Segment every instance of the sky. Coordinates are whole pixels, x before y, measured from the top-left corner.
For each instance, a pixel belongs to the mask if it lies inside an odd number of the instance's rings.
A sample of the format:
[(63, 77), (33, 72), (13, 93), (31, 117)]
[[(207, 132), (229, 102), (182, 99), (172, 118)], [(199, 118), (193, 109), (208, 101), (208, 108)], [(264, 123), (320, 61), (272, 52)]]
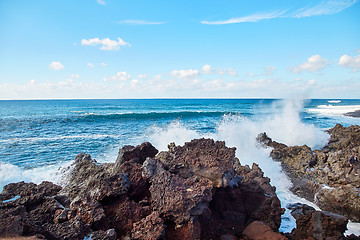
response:
[(135, 98), (287, 98), (295, 96), (310, 98), (360, 98), (360, 4), (358, 0), (325, 0), (321, 1), (295, 0), (190, 0), (76, 0), (0, 0), (0, 99), (112, 99)]

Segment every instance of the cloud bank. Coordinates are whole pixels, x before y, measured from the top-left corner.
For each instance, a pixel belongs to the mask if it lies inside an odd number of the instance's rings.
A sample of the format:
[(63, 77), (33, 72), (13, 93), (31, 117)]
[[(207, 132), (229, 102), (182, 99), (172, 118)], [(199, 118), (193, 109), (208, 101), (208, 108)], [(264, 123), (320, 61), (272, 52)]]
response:
[(120, 50), (120, 46), (129, 46), (131, 45), (120, 38), (117, 38), (117, 42), (116, 40), (112, 40), (108, 38), (98, 39), (100, 38), (94, 38), (92, 39), (82, 39), (81, 41), (81, 45), (93, 46), (97, 46), (100, 45), (100, 48), (101, 50), (116, 51)]

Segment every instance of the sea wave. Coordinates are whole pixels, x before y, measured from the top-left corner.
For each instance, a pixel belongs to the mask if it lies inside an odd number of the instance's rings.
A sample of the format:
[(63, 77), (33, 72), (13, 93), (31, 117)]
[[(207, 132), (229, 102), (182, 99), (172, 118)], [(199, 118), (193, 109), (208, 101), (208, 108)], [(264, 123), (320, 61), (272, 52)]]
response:
[(4, 186), (10, 183), (22, 181), (28, 182), (32, 182), (39, 185), (43, 181), (50, 181), (56, 184), (63, 185), (65, 183), (67, 174), (71, 168), (73, 161), (69, 162), (63, 162), (52, 165), (50, 165), (29, 169), (25, 169), (9, 163), (0, 163), (0, 193)]
[(329, 104), (331, 105), (319, 105), (315, 108), (312, 108), (308, 109), (309, 112), (318, 114), (326, 116), (338, 116), (343, 115), (347, 113), (352, 112), (359, 110), (360, 110), (360, 105), (336, 105), (336, 106)]
[(341, 103), (343, 101), (339, 100), (329, 100), (328, 103)]
[(87, 113), (83, 114), (83, 118), (89, 120), (95, 120), (104, 119), (108, 120), (115, 119), (113, 120), (120, 119), (149, 119), (172, 118), (185, 118), (202, 117), (200, 116), (209, 117), (220, 116), (220, 117), (226, 114), (240, 114), (236, 112), (220, 111), (175, 111), (173, 112), (157, 112), (135, 113), (113, 113), (105, 114)]
[(9, 142), (20, 142), (25, 141), (29, 142), (46, 141), (55, 141), (65, 139), (79, 139), (77, 138), (84, 139), (102, 139), (110, 137), (111, 138), (116, 138), (119, 136), (117, 135), (108, 135), (96, 134), (94, 135), (75, 135), (63, 136), (47, 137), (43, 137), (25, 138), (27, 137), (21, 138), (16, 138), (0, 139), (0, 142), (6, 143)]

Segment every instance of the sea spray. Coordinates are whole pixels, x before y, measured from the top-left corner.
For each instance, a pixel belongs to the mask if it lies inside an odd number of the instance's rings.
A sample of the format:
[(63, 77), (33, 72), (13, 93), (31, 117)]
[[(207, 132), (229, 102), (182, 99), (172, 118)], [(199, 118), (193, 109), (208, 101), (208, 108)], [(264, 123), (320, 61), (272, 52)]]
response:
[(66, 180), (67, 172), (70, 170), (72, 162), (58, 163), (54, 165), (49, 165), (35, 168), (27, 169), (23, 169), (17, 166), (7, 163), (0, 163), (0, 192), (2, 191), (4, 186), (10, 183), (19, 182), (19, 181), (32, 182), (39, 185), (43, 181), (50, 181), (56, 184), (63, 185), (66, 183), (67, 179)]
[[(302, 103), (294, 101), (285, 101), (274, 107), (282, 109), (274, 115), (269, 117), (262, 121), (258, 121), (250, 120), (240, 114), (225, 115), (216, 128), (215, 133), (201, 134), (193, 130), (187, 128), (178, 121), (173, 122), (165, 128), (153, 127), (153, 133), (149, 138), (156, 147), (161, 150), (166, 150), (168, 142), (175, 142), (178, 146), (196, 137), (206, 137), (218, 140), (225, 141), (227, 146), (237, 148), (236, 155), (240, 160), (241, 164), (252, 166), (253, 163), (257, 163), (264, 172), (265, 176), (270, 177), (272, 185), (276, 186), (277, 190), (277, 194), (284, 208), (290, 203), (302, 202), (312, 206), (318, 209), (315, 205), (304, 199), (296, 196), (289, 189), (291, 186), (291, 181), (282, 170), (281, 166), (279, 162), (274, 162), (269, 156), (271, 149), (260, 147), (256, 139), (257, 135), (262, 132), (268, 132), (270, 137), (276, 136), (273, 139), (290, 145), (307, 144), (310, 146), (321, 146), (325, 144), (328, 138), (327, 134), (313, 126), (302, 123), (299, 116), (299, 112), (302, 108)], [(284, 232), (290, 232), (296, 225), (294, 219), (287, 210), (283, 216), (280, 230)]]
[(201, 136), (199, 133), (194, 130), (189, 129), (184, 126), (181, 122), (177, 120), (172, 122), (167, 126), (165, 128), (158, 126), (152, 126), (151, 132), (148, 137), (148, 140), (160, 151), (164, 151), (168, 150), (168, 144), (174, 142), (178, 145), (184, 145), (184, 143), (189, 141), (193, 139), (200, 138)]

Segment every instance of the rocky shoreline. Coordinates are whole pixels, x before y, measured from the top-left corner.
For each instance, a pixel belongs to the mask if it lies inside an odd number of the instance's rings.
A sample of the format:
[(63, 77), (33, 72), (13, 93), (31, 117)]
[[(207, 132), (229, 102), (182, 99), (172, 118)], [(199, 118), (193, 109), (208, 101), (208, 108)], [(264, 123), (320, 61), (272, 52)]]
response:
[(346, 113), (343, 115), (351, 117), (360, 118), (360, 110), (357, 110), (357, 111)]
[[(224, 142), (207, 139), (197, 139), (180, 146), (169, 144), (169, 151), (159, 152), (149, 143), (144, 143), (138, 146), (125, 146), (120, 149), (115, 163), (100, 164), (89, 155), (84, 153), (78, 154), (69, 176), (68, 185), (61, 187), (49, 182), (38, 184), (20, 182), (8, 184), (0, 195), (0, 237), (29, 237), (41, 239), (208, 239), (356, 239), (356, 236), (343, 236), (349, 218), (356, 220), (359, 212), (355, 203), (347, 205), (345, 209), (339, 207), (323, 208), (333, 213), (317, 211), (309, 206), (298, 204), (290, 206), (298, 227), (290, 233), (284, 234), (278, 231), (284, 211), (269, 178), (263, 176), (262, 170), (255, 164), (242, 166), (235, 156), (236, 149), (226, 147)], [(334, 176), (329, 174), (320, 178), (322, 182), (314, 182), (312, 188), (307, 187), (314, 178), (309, 172), (320, 172), (322, 157), (326, 158), (327, 162), (339, 162), (331, 159), (346, 153), (344, 157), (359, 149), (358, 141), (353, 143), (353, 137), (360, 141), (360, 136), (343, 133), (351, 138), (344, 146), (337, 141), (344, 129), (337, 126), (328, 132), (334, 136), (323, 154), (316, 152), (316, 161), (312, 158), (302, 158), (307, 155), (314, 156), (314, 152), (305, 146), (293, 151), (286, 145), (274, 142), (263, 133), (258, 139), (265, 146), (274, 148), (271, 156), (282, 163), (287, 172), (294, 175), (293, 180), (299, 180), (299, 189), (294, 192), (317, 200), (321, 207), (327, 206), (324, 196), (339, 197), (331, 191), (322, 192), (325, 179), (329, 187), (336, 189), (337, 184), (342, 185), (341, 191), (352, 196), (351, 188), (358, 184), (358, 179), (352, 178), (344, 184), (334, 180)], [(355, 148), (335, 155), (336, 149), (344, 148), (348, 149), (349, 144)], [(301, 162), (295, 165), (288, 159)], [(299, 172), (300, 166), (306, 169)]]

